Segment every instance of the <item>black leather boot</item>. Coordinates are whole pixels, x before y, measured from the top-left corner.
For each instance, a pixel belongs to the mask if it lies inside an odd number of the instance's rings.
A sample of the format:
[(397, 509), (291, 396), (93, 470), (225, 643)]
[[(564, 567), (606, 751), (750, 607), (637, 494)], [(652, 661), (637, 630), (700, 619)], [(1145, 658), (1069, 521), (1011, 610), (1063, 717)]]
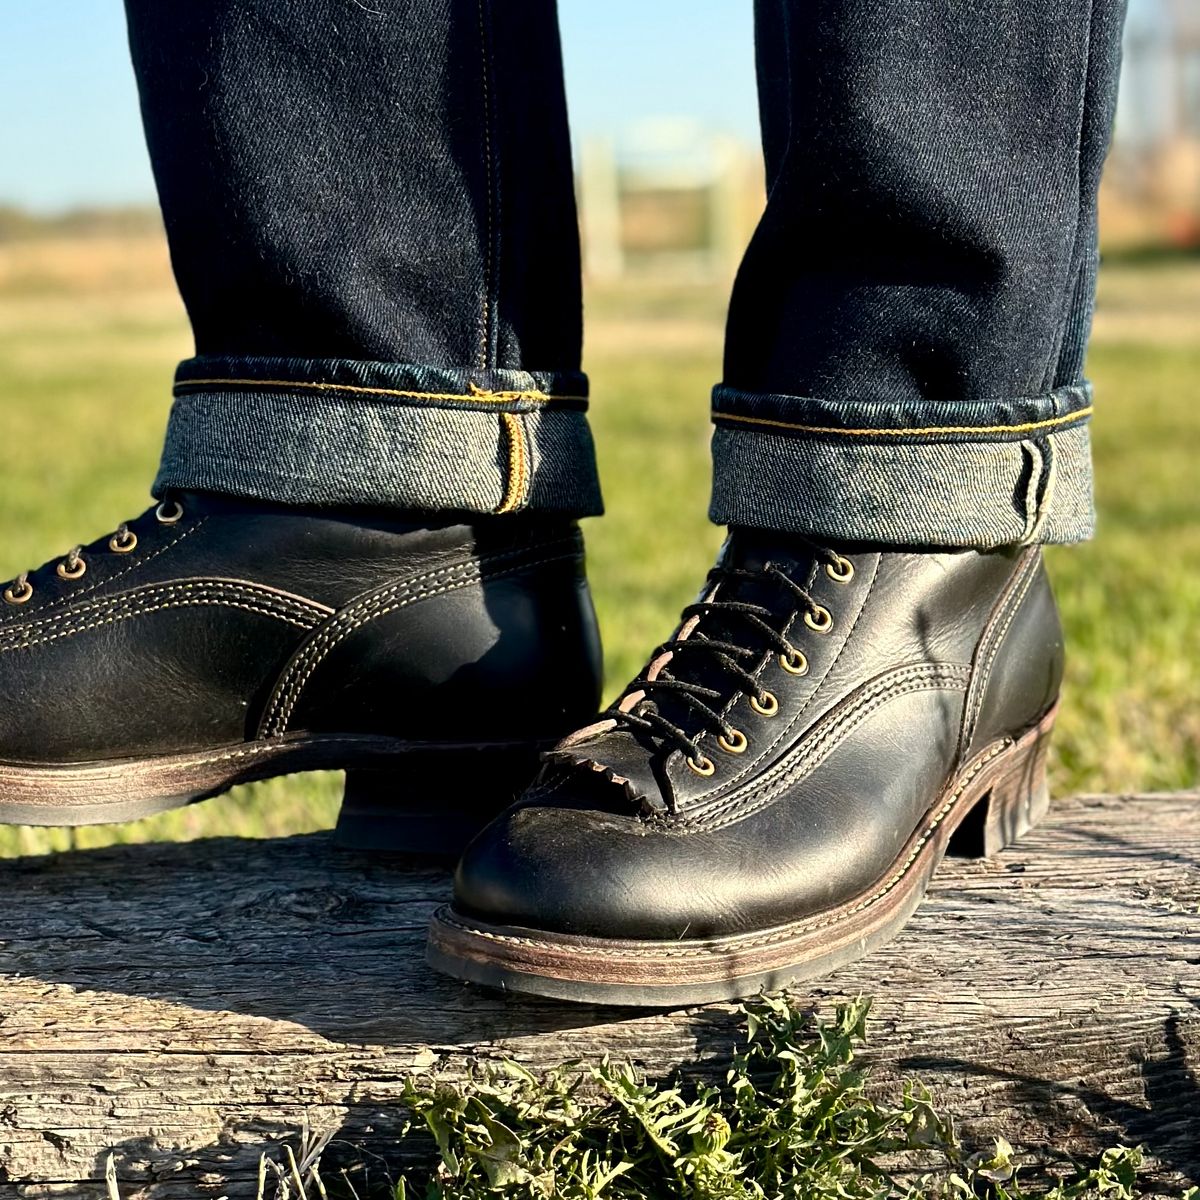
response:
[(597, 711), (600, 650), (575, 523), (523, 516), (486, 519), (474, 525), (280, 507), (181, 493), (102, 539), (9, 584), (0, 612), (0, 822), (66, 825), (127, 820), (217, 794), (239, 782), (319, 768), (347, 768), (347, 789), (338, 827), (342, 842), (424, 852), (455, 853), (485, 822), (512, 801), (536, 771), (537, 753)]
[(558, 745), (532, 788), (468, 847), (457, 875), (454, 902), (432, 919), (430, 963), (465, 980), (572, 1000), (642, 1005), (684, 1004), (728, 999), (829, 971), (892, 938), (912, 913), (953, 835), (971, 853), (992, 853), (1029, 827), (1047, 806), (1044, 755), (1061, 678), (1062, 640), (1056, 608), (1038, 549), (925, 553), (829, 548), (775, 535), (734, 531), (700, 601), (685, 610), (682, 624), (604, 718)]

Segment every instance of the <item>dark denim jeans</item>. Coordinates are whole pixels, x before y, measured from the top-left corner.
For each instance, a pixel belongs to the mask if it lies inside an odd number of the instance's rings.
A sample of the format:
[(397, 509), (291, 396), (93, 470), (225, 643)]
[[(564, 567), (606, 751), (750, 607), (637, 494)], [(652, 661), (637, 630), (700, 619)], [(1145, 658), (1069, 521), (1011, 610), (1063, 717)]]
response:
[[(135, 68), (176, 274), (195, 329), (197, 356), (181, 364), (157, 489), (189, 486), (280, 501), (499, 512), (528, 508), (587, 516), (601, 509), (580, 364), (579, 252), (554, 0), (294, 0), (209, 0), (179, 5), (127, 0)], [(1092, 530), (1088, 386), (1081, 376), (1096, 269), (1096, 193), (1114, 108), (1124, 0), (757, 0), (758, 69), (769, 200), (732, 292), (723, 381), (715, 390), (713, 520), (841, 539), (974, 546), (1083, 539)]]

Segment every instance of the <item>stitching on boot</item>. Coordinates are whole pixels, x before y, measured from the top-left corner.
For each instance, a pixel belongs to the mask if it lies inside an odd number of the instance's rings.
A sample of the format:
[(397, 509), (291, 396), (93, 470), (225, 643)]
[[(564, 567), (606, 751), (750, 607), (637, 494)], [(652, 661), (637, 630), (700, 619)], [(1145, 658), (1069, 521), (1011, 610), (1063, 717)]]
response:
[(238, 581), (198, 579), (151, 585), (109, 597), (102, 597), (47, 616), (40, 616), (0, 628), (0, 651), (4, 644), (41, 627), (67, 625), (74, 621), (111, 608), (139, 603), (144, 598), (185, 596), (196, 591), (230, 595), (236, 598), (261, 601), (279, 610), (294, 614), (310, 627), (315, 627), (335, 611), (330, 607), (298, 597), (282, 594), (272, 589)]
[(715, 830), (740, 821), (772, 804), (789, 788), (809, 773), (870, 715), (894, 699), (918, 691), (949, 689), (966, 692), (971, 668), (960, 664), (918, 664), (894, 670), (864, 685), (808, 731), (807, 740), (798, 753), (775, 764), (756, 781), (754, 791), (727, 797), (696, 813), (689, 812), (663, 824), (666, 829), (683, 833)]
[[(319, 655), (311, 659), (303, 674), (293, 681), (288, 694), (281, 704), (277, 719), (277, 728), (269, 732), (271, 736), (278, 736), (284, 733), (306, 684), (332, 650), (359, 628), (392, 612), (417, 602), (468, 586), (484, 577), (481, 572), (469, 572), (464, 570), (463, 574), (435, 588), (397, 596), (394, 603), (369, 611), (351, 623), (336, 626), (325, 642)], [(522, 570), (569, 557), (561, 554), (555, 558), (545, 558), (531, 562), (523, 562), (506, 570), (489, 574), (487, 578), (491, 580)], [(331, 621), (327, 629), (334, 626)]]
[[(231, 607), (279, 619), (306, 632), (316, 627), (321, 619), (315, 613), (298, 611), (297, 606), (278, 603), (272, 597), (254, 589), (229, 586), (208, 588), (198, 584), (193, 594), (186, 594), (186, 589), (151, 589), (155, 593), (167, 596), (155, 603), (145, 603), (153, 598), (149, 591), (113, 599), (110, 605), (98, 605), (92, 610), (99, 618), (75, 624), (65, 622), (44, 635), (21, 640), (9, 639), (0, 644), (0, 653), (31, 648), (149, 613), (171, 609), (208, 606)], [(97, 615), (107, 607), (113, 610), (103, 617)]]
[[(151, 553), (139, 558), (114, 574), (91, 584), (38, 608), (37, 613), (46, 613), (73, 604), (81, 596), (89, 594), (143, 567), (200, 529), (209, 518), (203, 515), (195, 524), (180, 532), (168, 542)], [(21, 624), (21, 614), (7, 614), (0, 618), (0, 633), (10, 626)]]
[(1020, 609), (1041, 563), (1040, 551), (1035, 549), (1025, 552), (1019, 569), (1012, 578), (991, 614), (977, 648), (965, 707), (959, 746), (959, 760), (967, 752), (978, 721), (991, 672), (998, 652), (1016, 614)]
[[(973, 782), (989, 763), (1013, 745), (1012, 739), (1005, 738), (986, 749), (957, 782), (952, 793), (931, 816), (927, 814), (925, 827), (903, 863), (868, 896), (851, 908), (791, 923), (784, 928), (755, 937), (729, 936), (727, 942), (738, 949), (762, 947), (787, 942), (801, 934), (834, 926), (871, 907), (883, 899), (903, 880), (919, 857), (921, 851)], [(711, 958), (714, 953), (711, 942), (707, 947), (641, 945), (617, 948), (596, 944), (571, 944), (560, 947), (570, 953), (611, 959), (634, 958)], [(455, 917), (447, 906), (437, 912), (437, 920), (464, 933), (498, 943), (526, 946), (544, 950), (552, 942), (475, 928)]]
[(327, 620), (297, 651), (276, 684), (259, 726), (258, 737), (274, 737), (284, 734), (305, 685), (320, 664), (333, 648), (362, 625), (402, 607), (470, 584), (486, 576), (491, 579), (552, 562), (573, 559), (578, 552), (577, 539), (559, 541), (540, 548), (560, 550), (540, 558), (516, 562), (511, 568), (494, 572), (486, 569), (492, 565), (512, 561), (530, 553), (529, 547), (462, 563), (453, 564), (398, 581), (354, 600)]
[[(790, 923), (785, 927), (757, 937), (730, 936), (727, 941), (739, 950), (791, 942), (794, 937), (838, 925), (877, 904), (903, 880), (919, 857), (926, 844), (984, 768), (1013, 745), (1012, 739), (1005, 738), (982, 752), (934, 814), (926, 816), (925, 827), (903, 863), (872, 893), (852, 907), (831, 914)], [(708, 947), (671, 946), (628, 946), (620, 948), (585, 944), (561, 947), (572, 954), (590, 955), (604, 959), (707, 959), (713, 956), (712, 942)], [(448, 906), (438, 909), (437, 918), (443, 923), (466, 934), (511, 946), (527, 946), (542, 950), (553, 942), (477, 929), (456, 918)]]
[[(722, 779), (720, 783), (706, 791), (695, 796), (687, 805), (685, 811), (715, 795), (736, 787), (741, 779), (752, 773), (781, 743), (791, 736), (803, 716), (820, 693), (822, 687), (837, 665), (851, 641), (878, 582), (880, 560), (876, 558), (870, 583), (851, 624), (835, 656), (819, 679), (815, 679), (813, 689), (797, 711), (770, 743), (763, 748), (762, 752), (739, 769), (733, 776)], [(814, 564), (806, 588), (812, 585), (819, 573), (819, 564)], [(785, 635), (790, 632), (795, 617), (785, 630)], [(763, 665), (769, 663), (772, 657), (769, 653)], [(732, 702), (725, 711), (726, 717), (732, 706)]]

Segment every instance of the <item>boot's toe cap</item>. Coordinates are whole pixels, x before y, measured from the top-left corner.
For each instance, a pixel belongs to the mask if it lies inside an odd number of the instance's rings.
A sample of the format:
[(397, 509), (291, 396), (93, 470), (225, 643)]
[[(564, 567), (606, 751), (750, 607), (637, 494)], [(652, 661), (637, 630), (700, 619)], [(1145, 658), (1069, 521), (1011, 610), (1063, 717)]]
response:
[(456, 872), (454, 908), (459, 915), (492, 925), (515, 926), (550, 932), (610, 938), (656, 938), (678, 936), (695, 920), (693, 909), (711, 901), (687, 877), (690, 858), (674, 852), (671, 837), (649, 827), (635, 815), (609, 811), (579, 802), (583, 798), (564, 792), (561, 784), (551, 793), (530, 796), (496, 819), (467, 848)]

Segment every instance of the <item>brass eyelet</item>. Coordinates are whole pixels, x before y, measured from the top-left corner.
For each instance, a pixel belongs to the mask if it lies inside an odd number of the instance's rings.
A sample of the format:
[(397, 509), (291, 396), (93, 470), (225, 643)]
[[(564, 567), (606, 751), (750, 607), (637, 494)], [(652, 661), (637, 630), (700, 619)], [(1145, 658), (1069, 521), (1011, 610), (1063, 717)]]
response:
[(718, 745), (726, 752), (730, 754), (741, 754), (747, 749), (748, 740), (743, 732), (736, 729), (731, 729), (732, 736), (728, 739), (723, 735), (718, 736)]
[(703, 755), (700, 755), (696, 758), (689, 756), (685, 760), (689, 768), (696, 774), (703, 777), (707, 777), (713, 775), (715, 771), (715, 765), (712, 760)]
[(56, 566), (56, 571), (60, 578), (67, 580), (74, 580), (80, 578), (86, 573), (87, 563), (81, 558), (78, 559), (74, 568), (69, 568), (65, 562), (61, 562)]
[(132, 552), (136, 547), (138, 543), (137, 535), (131, 530), (127, 532), (126, 540), (121, 541), (118, 536), (114, 534), (110, 539), (108, 544), (111, 551), (120, 554), (124, 554)]
[(779, 656), (779, 664), (783, 670), (793, 675), (802, 676), (807, 674), (809, 670), (809, 663), (803, 652), (798, 649), (793, 649), (790, 654), (783, 654)]
[(826, 564), (825, 569), (827, 575), (837, 583), (848, 583), (854, 577), (854, 567), (852, 561), (839, 555), (836, 564)]
[(760, 715), (767, 717), (775, 716), (778, 711), (779, 706), (777, 697), (769, 692), (764, 692), (762, 702), (756, 696), (751, 696), (749, 702), (752, 709)]
[(804, 613), (804, 623), (812, 630), (819, 633), (826, 633), (833, 627), (833, 617), (829, 610), (823, 606), (817, 605), (812, 609)]
[(183, 506), (177, 501), (173, 500), (169, 502), (172, 507), (168, 509), (166, 500), (155, 508), (155, 517), (161, 524), (170, 525), (178, 522), (184, 515)]
[(16, 591), (11, 584), (4, 589), (3, 596), (6, 602), (13, 605), (20, 605), (26, 603), (32, 598), (34, 591), (33, 586), (26, 580), (21, 591)]

